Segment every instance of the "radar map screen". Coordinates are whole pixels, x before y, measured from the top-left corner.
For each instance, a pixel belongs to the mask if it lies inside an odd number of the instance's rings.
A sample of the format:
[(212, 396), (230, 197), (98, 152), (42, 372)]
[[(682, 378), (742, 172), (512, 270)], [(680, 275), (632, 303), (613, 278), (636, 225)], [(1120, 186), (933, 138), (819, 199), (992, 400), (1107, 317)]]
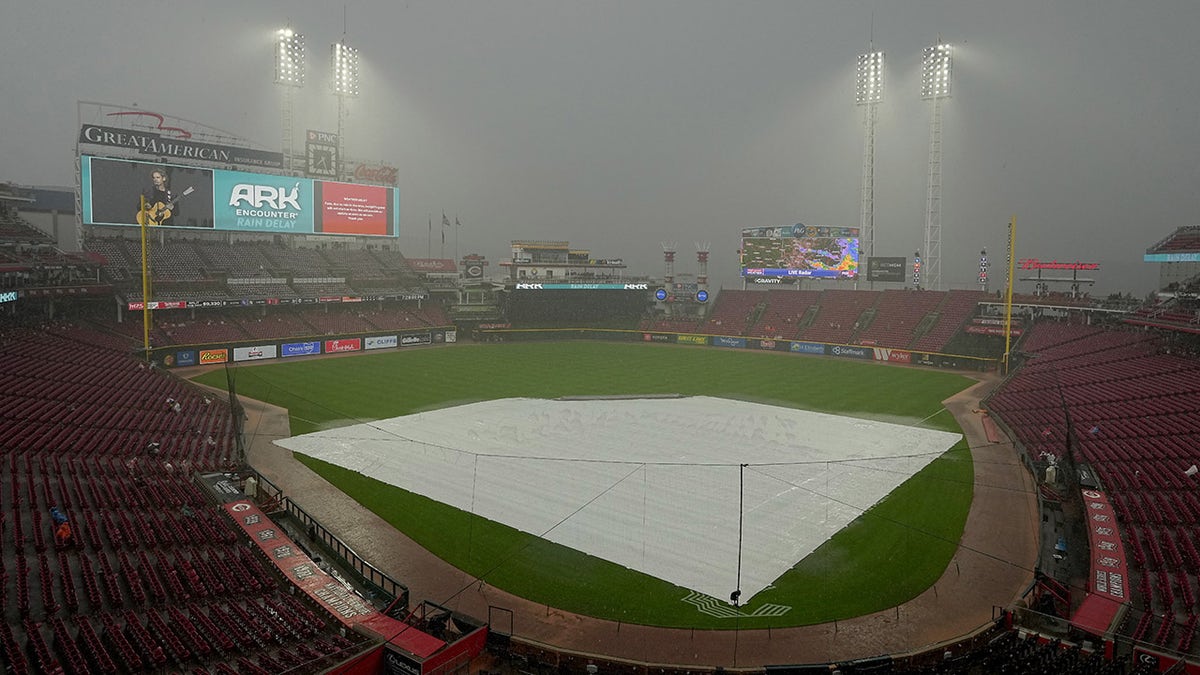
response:
[(854, 278), (858, 277), (859, 249), (859, 228), (811, 226), (797, 224), (793, 226), (750, 228), (742, 229), (741, 274), (745, 277), (787, 277)]

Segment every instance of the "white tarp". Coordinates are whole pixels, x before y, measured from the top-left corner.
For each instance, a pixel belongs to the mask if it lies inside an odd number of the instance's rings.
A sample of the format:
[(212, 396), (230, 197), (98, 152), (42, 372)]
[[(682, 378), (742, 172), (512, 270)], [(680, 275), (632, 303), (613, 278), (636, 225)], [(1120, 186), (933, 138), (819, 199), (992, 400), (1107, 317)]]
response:
[(958, 441), (961, 435), (908, 426), (710, 397), (577, 401), (503, 399), (343, 427), (276, 441), (279, 445), (713, 597), (725, 599), (737, 588), (739, 501), (742, 497), (741, 602), (745, 602), (879, 500)]

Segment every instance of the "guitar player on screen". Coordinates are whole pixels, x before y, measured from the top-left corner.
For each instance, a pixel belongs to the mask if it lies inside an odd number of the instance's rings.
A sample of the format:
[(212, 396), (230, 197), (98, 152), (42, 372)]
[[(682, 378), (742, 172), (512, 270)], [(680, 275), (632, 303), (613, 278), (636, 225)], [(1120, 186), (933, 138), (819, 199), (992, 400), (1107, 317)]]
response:
[(139, 224), (166, 226), (175, 225), (175, 217), (179, 212), (179, 202), (182, 197), (192, 192), (191, 188), (178, 195), (171, 190), (170, 183), (170, 177), (166, 170), (161, 168), (156, 168), (151, 171), (150, 177), (152, 184), (148, 190), (143, 191), (144, 208), (139, 198), (137, 219)]

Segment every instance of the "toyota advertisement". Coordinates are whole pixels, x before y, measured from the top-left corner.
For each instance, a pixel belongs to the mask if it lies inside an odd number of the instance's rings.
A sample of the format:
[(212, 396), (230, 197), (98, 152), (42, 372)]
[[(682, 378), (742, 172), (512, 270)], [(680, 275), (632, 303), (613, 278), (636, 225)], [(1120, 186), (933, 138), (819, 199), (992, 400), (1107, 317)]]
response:
[(256, 173), (201, 168), (82, 155), (81, 160), (81, 207), (83, 224), (91, 225), (153, 226), (243, 232), (267, 232), (395, 237), (399, 235), (399, 190), (391, 187), (353, 184)]

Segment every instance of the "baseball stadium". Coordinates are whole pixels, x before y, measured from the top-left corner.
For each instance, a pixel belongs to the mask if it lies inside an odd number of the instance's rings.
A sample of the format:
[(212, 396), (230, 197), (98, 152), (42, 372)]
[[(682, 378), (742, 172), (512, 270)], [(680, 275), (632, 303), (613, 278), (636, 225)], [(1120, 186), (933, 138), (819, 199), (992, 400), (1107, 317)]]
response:
[[(981, 253), (977, 279), (942, 279), (939, 218), (926, 220), (924, 255), (876, 255), (873, 228), (778, 223), (729, 229), (740, 242), (737, 261), (664, 242), (661, 269), (633, 269), (619, 248), (600, 257), (568, 240), (511, 239), (511, 256), (424, 257), (399, 249), (400, 188), (391, 164), (345, 156), (342, 133), (308, 131), (304, 148), (272, 149), (198, 123), (128, 105), (80, 102), (74, 191), (0, 184), (0, 600), (0, 656), (8, 673), (241, 673), (631, 675), (862, 673), (1200, 673), (1200, 488), (1195, 447), (1200, 434), (1200, 226), (1177, 226), (1145, 242), (1144, 262), (1159, 266), (1159, 290), (1146, 298), (1090, 295), (1100, 265), (1035, 258), (1039, 243), (1010, 222), (1003, 270)], [(711, 286), (709, 265), (739, 271), (740, 288)]]

